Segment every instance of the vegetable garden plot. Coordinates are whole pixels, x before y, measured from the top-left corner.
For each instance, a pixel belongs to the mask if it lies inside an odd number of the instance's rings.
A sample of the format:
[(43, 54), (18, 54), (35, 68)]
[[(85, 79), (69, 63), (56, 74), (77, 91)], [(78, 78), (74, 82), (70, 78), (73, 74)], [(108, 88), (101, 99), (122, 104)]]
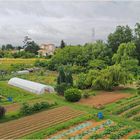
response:
[(118, 124), (110, 120), (105, 120), (107, 121), (95, 122), (91, 121), (85, 122), (82, 123), (70, 128), (66, 130), (61, 131), (51, 136), (50, 136), (46, 138), (50, 140), (65, 139), (73, 140), (80, 139), (84, 139), (82, 140), (89, 139), (120, 139), (127, 138), (132, 135), (133, 135), (137, 134), (135, 133), (140, 131), (136, 130), (130, 126), (125, 125), (121, 124)]
[(42, 130), (42, 129), (50, 127), (50, 126), (58, 124), (79, 116), (84, 114), (84, 113), (80, 111), (74, 110), (68, 107), (61, 107), (47, 111), (44, 111), (40, 113), (38, 113), (34, 115), (29, 116), (16, 120), (0, 124), (0, 138), (3, 139), (12, 139), (19, 138), (28, 134), (30, 134), (37, 131)]
[(125, 118), (131, 119), (135, 121), (140, 121), (140, 99), (138, 99), (131, 102), (129, 102), (127, 103), (126, 101), (126, 105), (121, 106), (117, 108), (114, 112), (111, 112), (115, 115), (120, 115)]
[[(105, 120), (107, 121), (101, 122), (99, 123), (90, 121), (88, 122), (82, 123), (65, 131), (61, 133), (57, 134), (59, 135), (56, 134), (55, 136), (51, 136), (49, 139), (49, 140), (60, 139), (72, 139), (70, 140), (77, 139), (81, 139), (85, 137), (85, 136), (93, 133), (100, 129), (104, 128), (111, 125), (112, 123), (113, 125), (113, 121), (109, 120)], [(96, 125), (93, 124), (95, 123)]]

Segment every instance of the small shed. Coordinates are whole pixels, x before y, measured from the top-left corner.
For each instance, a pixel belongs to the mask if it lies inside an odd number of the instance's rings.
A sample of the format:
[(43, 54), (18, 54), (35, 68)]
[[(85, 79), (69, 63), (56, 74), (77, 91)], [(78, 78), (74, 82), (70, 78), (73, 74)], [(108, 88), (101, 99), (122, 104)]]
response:
[(15, 77), (13, 78), (11, 78), (8, 82), (8, 84), (13, 86), (18, 87), (30, 92), (38, 94), (42, 94), (46, 91), (50, 93), (54, 92), (54, 88), (52, 86), (46, 85), (31, 81)]

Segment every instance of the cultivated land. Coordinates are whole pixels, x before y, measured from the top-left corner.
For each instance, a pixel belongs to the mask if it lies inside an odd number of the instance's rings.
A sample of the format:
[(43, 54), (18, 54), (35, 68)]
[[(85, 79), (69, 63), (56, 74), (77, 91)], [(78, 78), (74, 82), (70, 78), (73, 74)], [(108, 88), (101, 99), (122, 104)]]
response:
[(130, 97), (132, 95), (123, 93), (108, 92), (100, 92), (102, 93), (98, 93), (96, 96), (92, 96), (87, 99), (81, 99), (79, 103), (95, 107), (97, 107), (101, 105), (104, 105), (115, 102), (121, 99)]
[[(0, 93), (4, 98), (0, 101), (0, 105), (5, 106), (7, 110), (5, 117), (0, 119), (0, 138), (7, 139), (21, 138), (34, 139), (39, 139), (52, 138), (56, 137), (56, 139), (69, 138), (90, 139), (90, 138), (94, 139), (113, 138), (111, 139), (129, 138), (134, 135), (140, 132), (139, 127), (140, 129), (140, 97), (136, 93), (136, 89), (132, 88), (119, 88), (112, 92), (108, 92), (92, 90), (86, 91), (89, 93), (94, 91), (95, 95), (91, 95), (89, 98), (80, 100), (79, 103), (72, 103), (65, 100), (64, 97), (56, 95), (55, 93), (51, 94), (46, 93), (42, 95), (36, 95), (18, 88), (11, 86), (7, 85), (8, 79), (0, 82)], [(30, 104), (36, 103), (42, 101), (46, 101), (52, 103), (57, 103), (57, 105), (53, 107), (48, 110), (43, 110), (40, 112), (26, 117), (18, 116), (19, 110), (22, 103), (26, 102)], [(40, 72), (34, 72), (27, 75), (19, 75), (18, 77), (42, 83), (52, 85), (56, 85), (56, 78), (58, 74), (56, 71), (52, 71), (44, 70), (43, 74)], [(4, 64), (8, 70), (12, 62), (13, 63), (22, 63), (27, 62), (23, 59), (9, 60), (3, 59)], [(104, 116), (104, 120), (99, 120), (97, 117), (97, 112), (103, 112)], [(36, 59), (30, 60), (29, 58), (28, 62), (32, 67)], [(6, 97), (13, 96), (13, 102), (8, 102)], [(98, 105), (103, 105), (104, 108), (97, 109)], [(74, 75), (74, 79), (77, 79), (76, 75)]]
[[(59, 132), (54, 135), (53, 135), (45, 138), (52, 139), (85, 139), (116, 139), (121, 138), (121, 139), (125, 138), (127, 139), (132, 135), (136, 134), (136, 133), (140, 132), (139, 130), (133, 130), (133, 127), (127, 126), (121, 125), (123, 124), (118, 124), (110, 120), (105, 120), (103, 121), (98, 122), (94, 121), (87, 121), (74, 126), (69, 128), (69, 129), (64, 130)], [(120, 133), (121, 135), (118, 134)]]
[(54, 109), (48, 111), (44, 111), (40, 113), (38, 113), (34, 115), (29, 116), (13, 121), (8, 122), (6, 123), (0, 124), (0, 135), (1, 139), (12, 139), (19, 138), (23, 136), (31, 133), (42, 129), (51, 126), (55, 125), (62, 122), (66, 121), (84, 114), (84, 113), (80, 111), (74, 110), (68, 107), (62, 107)]

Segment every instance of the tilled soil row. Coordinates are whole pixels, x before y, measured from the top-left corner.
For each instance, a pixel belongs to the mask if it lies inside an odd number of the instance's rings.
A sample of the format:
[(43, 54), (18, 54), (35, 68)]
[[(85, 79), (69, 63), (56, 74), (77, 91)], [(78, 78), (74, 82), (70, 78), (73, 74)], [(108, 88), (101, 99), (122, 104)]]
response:
[[(7, 122), (6, 126), (5, 128), (3, 123), (2, 125), (3, 129), (0, 129), (0, 137), (4, 139), (8, 139), (19, 138), (26, 135), (31, 133), (56, 124), (66, 121), (83, 114), (83, 112), (77, 111), (74, 110), (67, 107), (60, 107), (60, 108), (47, 111), (42, 112), (37, 114), (26, 117), (23, 118), (16, 121), (12, 122), (12, 125), (10, 124), (11, 122), (9, 122), (9, 127)], [(44, 115), (45, 117), (41, 116)], [(31, 120), (33, 119), (34, 121)], [(25, 122), (25, 126), (24, 124)]]
[(128, 110), (125, 111), (120, 114), (119, 115), (119, 116), (123, 116), (124, 115), (130, 111), (135, 109), (139, 107), (140, 107), (140, 105), (136, 105), (138, 106), (133, 107)]
[(34, 114), (34, 118), (33, 119), (32, 115), (28, 116), (15, 120), (3, 123), (0, 124), (0, 129), (3, 129), (4, 126), (7, 127), (5, 126), (9, 127), (9, 125), (14, 125), (16, 121), (16, 125), (17, 125), (19, 121), (20, 124), (22, 119), (22, 122), (26, 122), (27, 120), (30, 121), (35, 119), (37, 122), (37, 118), (39, 121), (42, 115), (44, 118), (44, 114), (48, 115), (52, 113), (52, 114), (55, 113), (65, 110), (69, 110), (71, 108), (65, 107), (58, 107), (60, 108), (56, 108), (49, 110), (45, 111)]
[[(24, 129), (24, 127), (28, 127), (28, 128), (32, 126), (34, 127), (34, 125), (38, 125), (43, 124), (49, 121), (51, 121), (55, 119), (60, 118), (62, 117), (63, 119), (64, 115), (63, 114), (59, 115), (61, 114), (58, 114), (53, 117), (52, 118), (52, 114), (47, 116), (47, 121), (46, 118), (41, 119), (41, 117), (39, 121), (30, 121), (30, 125), (29, 127), (29, 122), (25, 122), (25, 125), (22, 121), (22, 124), (20, 123), (16, 125), (16, 123), (13, 127), (12, 125), (12, 129), (19, 131), (17, 130), (21, 129)], [(8, 128), (10, 127), (6, 127), (6, 128), (1, 131), (0, 130), (0, 135), (4, 133), (6, 130), (7, 134), (8, 132), (12, 132), (14, 131)], [(76, 115), (80, 113), (78, 112), (70, 112), (66, 111), (65, 114), (65, 117), (69, 115)]]
[(52, 122), (42, 124), (38, 126), (35, 126), (31, 128), (24, 130), (15, 131), (17, 132), (15, 133), (8, 134), (8, 137), (7, 135), (3, 137), (2, 135), (2, 138), (7, 139), (12, 139), (10, 138), (14, 139), (12, 138), (16, 139), (14, 138), (19, 138), (28, 134), (41, 130), (50, 126), (55, 125), (59, 123), (61, 123), (65, 121), (69, 120), (75, 117), (80, 116), (78, 115), (73, 115), (75, 116), (69, 115), (71, 116), (66, 116), (69, 118), (61, 118), (57, 120), (51, 121)]
[[(54, 109), (53, 110), (45, 111), (42, 112), (34, 115), (34, 119), (32, 116), (25, 117), (18, 120), (8, 122), (5, 124), (4, 122), (3, 124), (0, 128), (1, 129), (2, 128), (3, 130), (3, 126), (6, 130), (6, 128), (9, 129), (9, 125), (12, 125), (12, 127), (17, 127), (18, 125), (22, 127), (25, 126), (27, 125), (28, 127), (29, 123), (28, 122), (32, 123), (36, 122), (34, 123), (40, 122), (40, 120), (42, 120), (46, 119), (46, 115), (47, 115), (48, 119), (50, 115), (52, 119), (52, 115), (53, 116), (61, 115), (58, 113), (61, 111), (65, 111), (65, 113), (68, 113), (73, 111), (71, 110), (66, 108), (65, 110), (65, 108), (61, 110), (62, 109), (60, 109), (53, 111)], [(21, 125), (21, 119), (22, 121), (22, 126)], [(0, 135), (1, 133), (3, 131), (0, 131)]]

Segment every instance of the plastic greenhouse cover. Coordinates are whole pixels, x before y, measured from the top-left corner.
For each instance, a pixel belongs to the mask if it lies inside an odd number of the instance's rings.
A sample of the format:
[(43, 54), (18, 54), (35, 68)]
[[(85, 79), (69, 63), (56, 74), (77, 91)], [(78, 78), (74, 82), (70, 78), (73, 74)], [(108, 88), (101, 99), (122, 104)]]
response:
[(54, 88), (50, 86), (42, 84), (35, 82), (34, 82), (27, 80), (19, 78), (13, 77), (15, 78), (11, 78), (8, 83), (10, 85), (11, 85), (21, 88), (25, 90), (33, 93), (40, 94), (44, 93), (46, 91), (51, 92), (49, 93), (54, 92)]

